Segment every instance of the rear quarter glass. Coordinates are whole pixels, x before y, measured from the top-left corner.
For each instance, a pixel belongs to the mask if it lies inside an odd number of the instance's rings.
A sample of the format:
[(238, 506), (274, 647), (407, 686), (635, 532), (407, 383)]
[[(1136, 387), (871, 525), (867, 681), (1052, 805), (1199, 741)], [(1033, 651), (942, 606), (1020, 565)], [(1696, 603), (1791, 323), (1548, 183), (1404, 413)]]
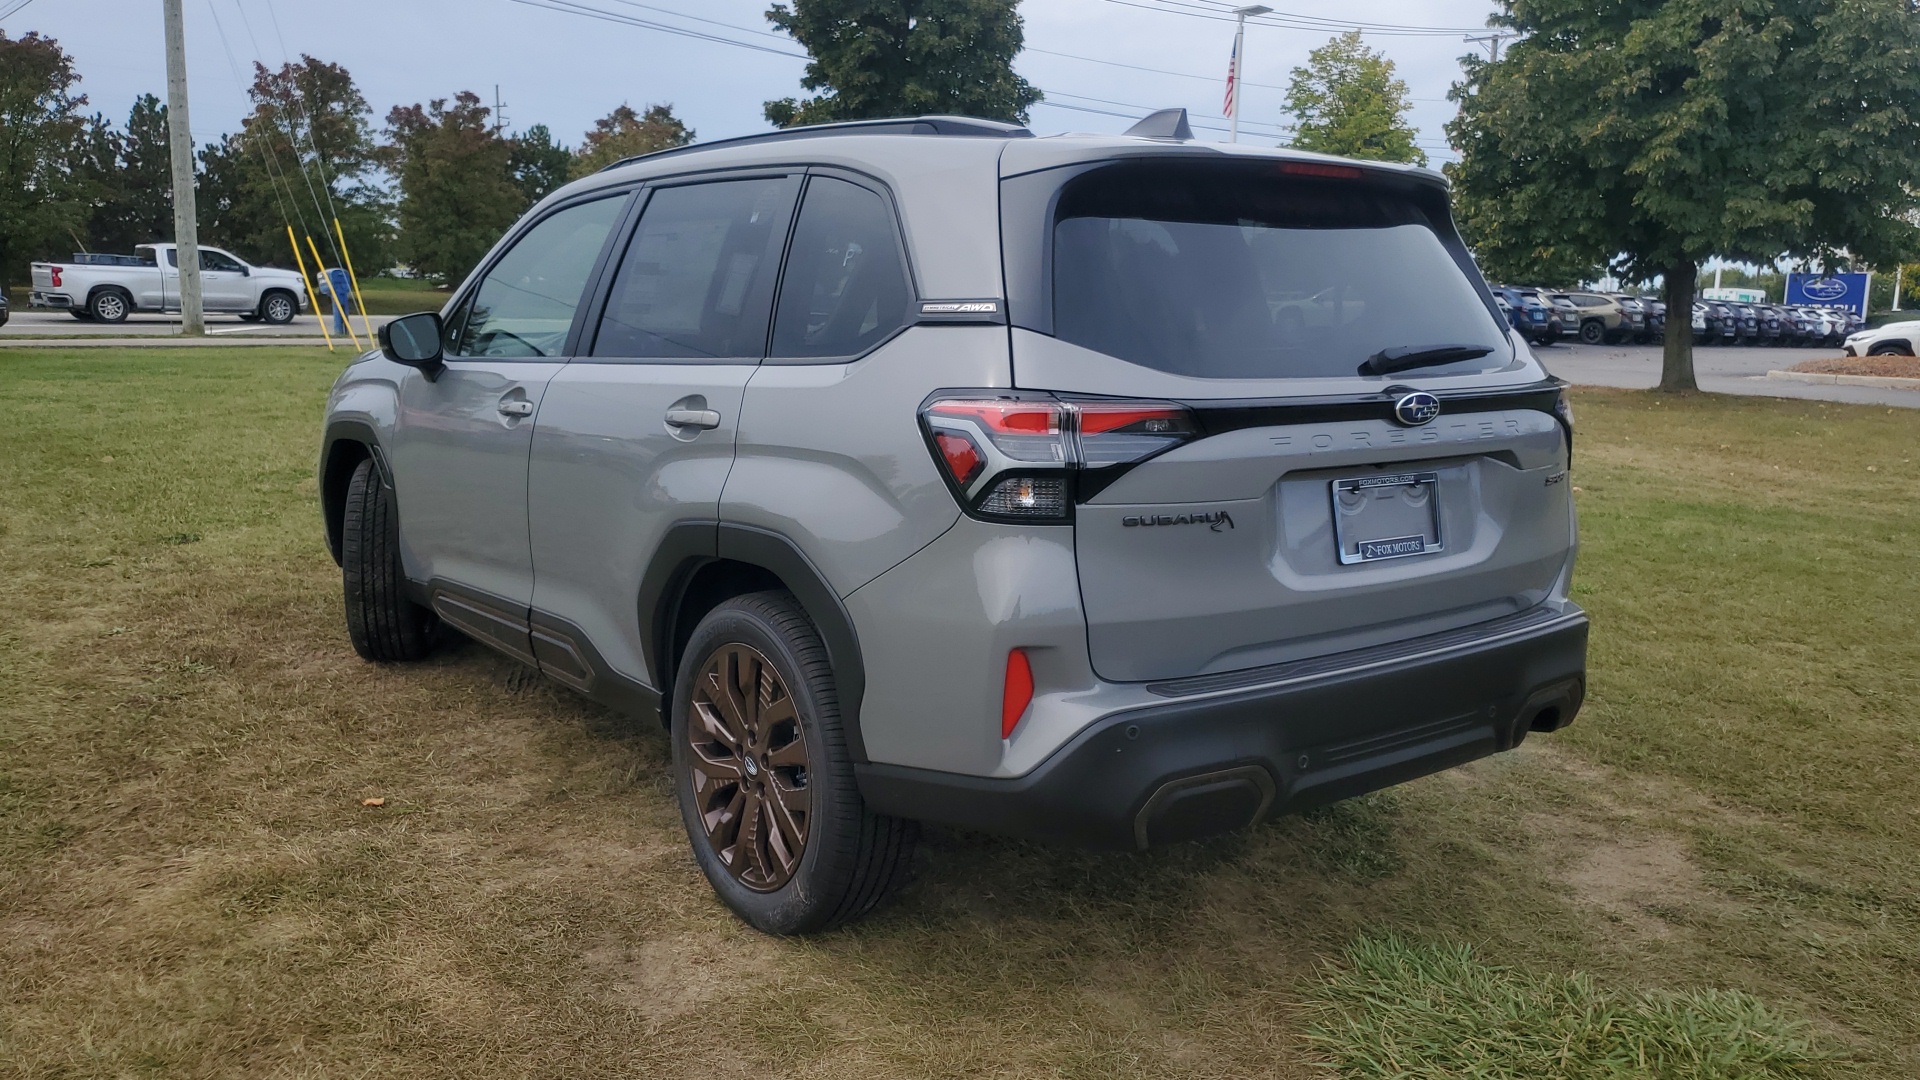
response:
[(1075, 177), (1063, 185), (1050, 225), (1050, 323), (1058, 339), (1168, 374), (1205, 379), (1246, 380), (1353, 376), (1366, 358), (1384, 349), (1448, 344), (1486, 347), (1485, 357), (1422, 370), (1453, 375), (1510, 368), (1515, 358), (1505, 327), (1469, 274), (1445, 210), (1398, 187), (1354, 179), (1287, 176), (1270, 164), (1152, 163), (1110, 165)]

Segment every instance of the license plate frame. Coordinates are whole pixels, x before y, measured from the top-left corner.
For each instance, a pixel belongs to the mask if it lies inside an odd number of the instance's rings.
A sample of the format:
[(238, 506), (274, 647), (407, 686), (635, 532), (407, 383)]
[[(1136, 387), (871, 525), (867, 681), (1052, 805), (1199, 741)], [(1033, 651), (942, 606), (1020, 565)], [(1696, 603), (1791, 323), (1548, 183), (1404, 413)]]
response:
[[(1343, 565), (1363, 564), (1436, 553), (1444, 550), (1438, 472), (1417, 471), (1335, 479), (1330, 484), (1332, 518), (1337, 560)], [(1373, 518), (1374, 524), (1362, 524), (1361, 517)]]

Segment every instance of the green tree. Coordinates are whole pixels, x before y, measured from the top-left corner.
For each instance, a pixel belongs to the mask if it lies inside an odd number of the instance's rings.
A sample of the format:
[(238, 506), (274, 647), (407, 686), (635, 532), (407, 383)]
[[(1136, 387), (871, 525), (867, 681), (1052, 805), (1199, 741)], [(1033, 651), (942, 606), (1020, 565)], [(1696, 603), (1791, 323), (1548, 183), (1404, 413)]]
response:
[(529, 207), (569, 181), (573, 157), (571, 150), (555, 141), (546, 125), (539, 123), (510, 141), (509, 171), (522, 193), (525, 205)]
[(475, 93), (462, 90), (449, 106), (447, 99), (434, 99), (424, 108), (419, 105), (395, 107), (386, 119), (389, 143), (384, 156), (399, 188), (397, 254), (428, 278), (450, 282), (462, 280), (525, 207), (523, 192), (510, 173), (511, 145), (492, 128), (489, 110)]
[(143, 94), (133, 103), (124, 132), (113, 134), (109, 152), (99, 155), (98, 199), (88, 233), (94, 249), (112, 252), (127, 252), (135, 245), (174, 237), (167, 107), (153, 94)]
[(621, 160), (692, 143), (695, 133), (674, 116), (671, 103), (648, 106), (644, 114), (636, 113), (631, 106), (624, 103), (607, 116), (595, 121), (593, 129), (585, 133), (582, 144), (572, 157), (571, 174), (574, 178), (587, 176)]
[(257, 63), (249, 95), (253, 108), (237, 132), (206, 148), (201, 157), (201, 222), (204, 242), (232, 249), (254, 262), (293, 265), (286, 232), (289, 223), (302, 237), (311, 236), (329, 265), (340, 262), (331, 219), (339, 216), (356, 269), (368, 272), (391, 261), (391, 209), (380, 185), (377, 152), (370, 125), (371, 109), (344, 67), (303, 54), (299, 61), (272, 71)]
[(1396, 76), (1393, 61), (1367, 47), (1359, 30), (1338, 36), (1309, 53), (1307, 65), (1293, 69), (1285, 107), (1294, 118), (1291, 144), (1299, 149), (1365, 159), (1425, 165), (1428, 157), (1416, 144), (1417, 132), (1405, 119), (1410, 107), (1407, 84)]
[(856, 119), (950, 113), (1024, 124), (1042, 93), (1012, 70), (1012, 61), (1023, 45), (1023, 26), (1015, 0), (793, 0), (792, 4), (775, 3), (766, 18), (805, 47), (811, 58), (801, 81), (804, 89), (823, 92), (802, 100), (787, 98), (765, 103), (766, 120), (780, 127)]
[[(1452, 91), (1461, 111), (1448, 130), (1463, 159), (1451, 167), (1462, 229), (1489, 269), (1552, 262), (1604, 262), (1626, 279), (1662, 278), (1670, 317), (1682, 320), (1695, 298), (1698, 263), (1713, 255), (1765, 266), (1788, 254), (1826, 263), (1842, 247), (1868, 264), (1891, 264), (1916, 251), (1917, 230), (1908, 218), (1920, 199), (1911, 179), (1920, 172), (1920, 23), (1905, 0), (1621, 0), (1599, 5), (1583, 0), (1506, 0), (1493, 21), (1521, 34), (1497, 64), (1467, 57), (1465, 79)], [(1690, 334), (1667, 334), (1661, 388), (1695, 389)]]
[(0, 281), (24, 281), (30, 261), (50, 255), (53, 246), (75, 244), (89, 212), (92, 193), (84, 172), (90, 134), (95, 129), (81, 113), (88, 100), (73, 89), (80, 80), (69, 57), (55, 40), (32, 32), (14, 40), (0, 30)]

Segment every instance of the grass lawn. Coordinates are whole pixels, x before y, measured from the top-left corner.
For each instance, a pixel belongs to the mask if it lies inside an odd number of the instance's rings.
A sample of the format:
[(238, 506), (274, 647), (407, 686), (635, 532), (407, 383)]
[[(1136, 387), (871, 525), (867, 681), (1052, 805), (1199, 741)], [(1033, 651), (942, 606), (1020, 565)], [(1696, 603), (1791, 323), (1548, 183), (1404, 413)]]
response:
[(426, 281), (378, 277), (360, 278), (361, 297), (365, 302), (368, 313), (375, 315), (400, 315), (423, 311), (438, 311), (447, 301), (451, 292), (436, 289)]
[(1579, 598), (1594, 614), (1591, 696), (1576, 726), (1474, 766), (1241, 835), (1132, 857), (1091, 856), (936, 830), (924, 848), (917, 884), (867, 922), (812, 941), (776, 941), (745, 930), (711, 896), (689, 855), (667, 785), (665, 740), (472, 645), (411, 667), (373, 668), (351, 654), (315, 505), (314, 458), (324, 393), (342, 361), (316, 349), (123, 351), (8, 351), (0, 355), (0, 577), (7, 585), (0, 651), (0, 1076), (675, 1076), (679, 1075), (1201, 1077), (1887, 1077), (1920, 1075), (1920, 560), (1920, 412), (1802, 402), (1581, 391), (1575, 479), (1584, 523)]

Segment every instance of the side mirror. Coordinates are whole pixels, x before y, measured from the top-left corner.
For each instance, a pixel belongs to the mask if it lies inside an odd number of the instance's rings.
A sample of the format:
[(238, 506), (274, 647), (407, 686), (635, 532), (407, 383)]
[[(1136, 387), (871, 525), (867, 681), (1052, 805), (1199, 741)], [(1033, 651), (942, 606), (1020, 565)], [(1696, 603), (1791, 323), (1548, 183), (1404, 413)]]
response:
[(380, 347), (385, 358), (397, 363), (418, 368), (432, 381), (442, 369), (443, 325), (438, 312), (421, 312), (400, 317), (381, 326), (376, 333)]

